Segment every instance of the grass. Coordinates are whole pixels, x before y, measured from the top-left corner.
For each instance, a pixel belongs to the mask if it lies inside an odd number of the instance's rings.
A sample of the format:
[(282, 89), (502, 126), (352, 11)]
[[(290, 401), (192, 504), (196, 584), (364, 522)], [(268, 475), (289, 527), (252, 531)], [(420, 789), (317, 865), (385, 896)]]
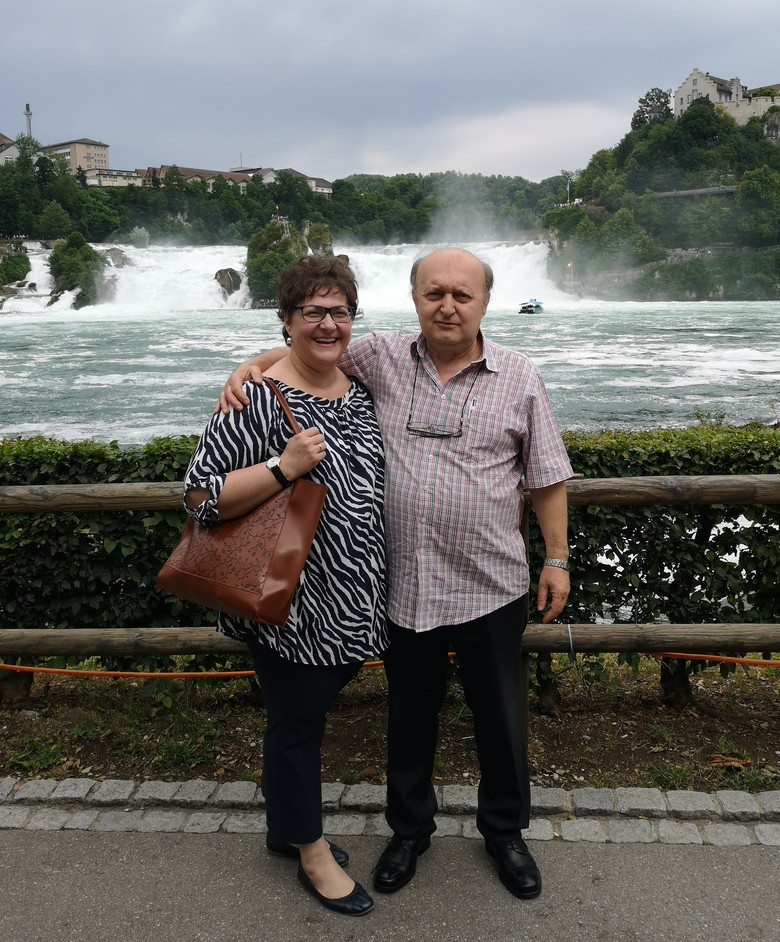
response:
[[(605, 655), (598, 664), (572, 665), (563, 654), (552, 661), (561, 690), (561, 705), (554, 715), (539, 713), (539, 703), (533, 697), (529, 742), (532, 781), (539, 786), (580, 787), (644, 786), (710, 791), (727, 787), (755, 792), (780, 788), (780, 669), (740, 670), (724, 678), (712, 668), (692, 678), (695, 706), (679, 712), (664, 704), (659, 684), (657, 662), (646, 657), (631, 665)], [(0, 709), (0, 775), (174, 780), (186, 778), (260, 781), (265, 719), (256, 685), (244, 678), (224, 681), (167, 680), (153, 687), (136, 680), (51, 677), (34, 683), (31, 703), (21, 710)], [(323, 780), (347, 782), (384, 782), (387, 692), (382, 669), (366, 669), (345, 689), (329, 717), (323, 748)], [(479, 777), (471, 718), (454, 670), (441, 716), (441, 737), (433, 775), (437, 784), (475, 783)]]

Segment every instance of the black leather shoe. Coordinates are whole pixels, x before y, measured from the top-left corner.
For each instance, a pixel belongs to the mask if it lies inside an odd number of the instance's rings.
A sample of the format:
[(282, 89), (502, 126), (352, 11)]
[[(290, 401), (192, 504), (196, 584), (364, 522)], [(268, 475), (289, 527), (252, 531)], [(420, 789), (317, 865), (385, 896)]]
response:
[(373, 908), (374, 902), (361, 885), (356, 882), (352, 891), (348, 896), (336, 899), (331, 899), (323, 896), (315, 887), (301, 865), (299, 865), (297, 876), (301, 885), (325, 907), (340, 914), (352, 916), (362, 916)]
[(395, 834), (388, 842), (387, 848), (383, 851), (375, 868), (374, 887), (378, 892), (389, 893), (396, 892), (406, 885), (415, 875), (418, 856), (422, 855), (430, 846), (430, 835), (415, 839), (403, 839)]
[[(282, 856), (299, 860), (300, 858), (300, 852), (298, 848), (291, 844), (278, 844), (266, 840), (266, 846), (269, 853), (276, 856)], [(334, 858), (340, 867), (345, 867), (349, 861), (349, 856), (347, 852), (333, 843), (328, 842), (329, 847)]]
[(539, 895), (541, 891), (541, 876), (538, 868), (532, 856), (523, 840), (519, 838), (514, 840), (505, 842), (486, 842), (487, 853), (497, 861), (499, 878), (504, 886), (516, 897), (522, 899), (530, 899)]

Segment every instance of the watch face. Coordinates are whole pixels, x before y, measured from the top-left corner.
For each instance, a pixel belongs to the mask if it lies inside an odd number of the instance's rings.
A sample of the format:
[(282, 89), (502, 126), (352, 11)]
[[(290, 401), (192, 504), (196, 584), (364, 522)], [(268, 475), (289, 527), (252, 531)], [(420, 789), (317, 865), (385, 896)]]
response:
[(280, 458), (278, 456), (274, 456), (269, 459), (266, 463), (268, 468), (272, 469), (278, 466), (280, 462)]

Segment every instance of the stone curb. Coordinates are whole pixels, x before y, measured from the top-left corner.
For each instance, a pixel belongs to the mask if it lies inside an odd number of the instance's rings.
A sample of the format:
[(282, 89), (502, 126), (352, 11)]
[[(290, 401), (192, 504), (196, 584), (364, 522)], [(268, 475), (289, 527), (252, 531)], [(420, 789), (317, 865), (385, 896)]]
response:
[[(263, 795), (253, 782), (221, 783), (203, 780), (181, 782), (110, 780), (98, 781), (86, 778), (24, 780), (9, 777), (0, 779), (0, 830), (7, 829), (264, 834), (266, 830)], [(602, 843), (654, 843), (735, 846), (758, 844), (780, 847), (780, 791), (768, 791), (755, 795), (726, 789), (711, 793), (678, 791), (663, 792), (653, 788), (585, 788), (568, 790), (532, 786), (532, 821), (524, 836), (529, 840), (592, 841)], [(384, 818), (385, 788), (377, 785), (323, 784), (324, 832), (330, 836), (369, 835), (390, 836)], [(482, 839), (475, 825), (477, 786), (444, 785), (437, 788), (439, 807), (436, 836)]]

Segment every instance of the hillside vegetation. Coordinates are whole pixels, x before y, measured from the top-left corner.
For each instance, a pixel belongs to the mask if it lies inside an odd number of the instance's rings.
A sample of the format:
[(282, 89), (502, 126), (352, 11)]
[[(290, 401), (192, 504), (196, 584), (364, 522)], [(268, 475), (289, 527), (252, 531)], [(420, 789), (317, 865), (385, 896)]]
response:
[[(780, 151), (769, 132), (780, 122), (780, 105), (741, 127), (705, 98), (697, 100), (676, 120), (670, 112), (669, 93), (653, 88), (640, 102), (627, 134), (616, 146), (597, 151), (584, 169), (570, 170), (537, 183), (518, 176), (488, 176), (455, 172), (385, 176), (358, 174), (333, 182), (331, 199), (311, 191), (304, 179), (283, 171), (270, 186), (253, 177), (245, 192), (217, 177), (210, 192), (203, 181), (187, 182), (175, 166), (148, 186), (110, 189), (87, 187), (84, 173), (73, 175), (59, 159), (40, 155), (40, 145), (31, 138), (19, 137), (20, 157), (0, 168), (0, 232), (57, 240), (77, 231), (90, 243), (131, 241), (141, 231), (153, 242), (172, 241), (188, 244), (247, 244), (275, 218), (285, 218), (295, 232), (316, 234), (316, 242), (326, 251), (334, 240), (344, 244), (385, 244), (433, 241), (548, 239), (552, 247), (550, 271), (563, 287), (604, 296), (648, 298), (717, 298), (772, 299), (780, 297)], [(269, 286), (256, 266), (254, 273), (266, 294)]]

